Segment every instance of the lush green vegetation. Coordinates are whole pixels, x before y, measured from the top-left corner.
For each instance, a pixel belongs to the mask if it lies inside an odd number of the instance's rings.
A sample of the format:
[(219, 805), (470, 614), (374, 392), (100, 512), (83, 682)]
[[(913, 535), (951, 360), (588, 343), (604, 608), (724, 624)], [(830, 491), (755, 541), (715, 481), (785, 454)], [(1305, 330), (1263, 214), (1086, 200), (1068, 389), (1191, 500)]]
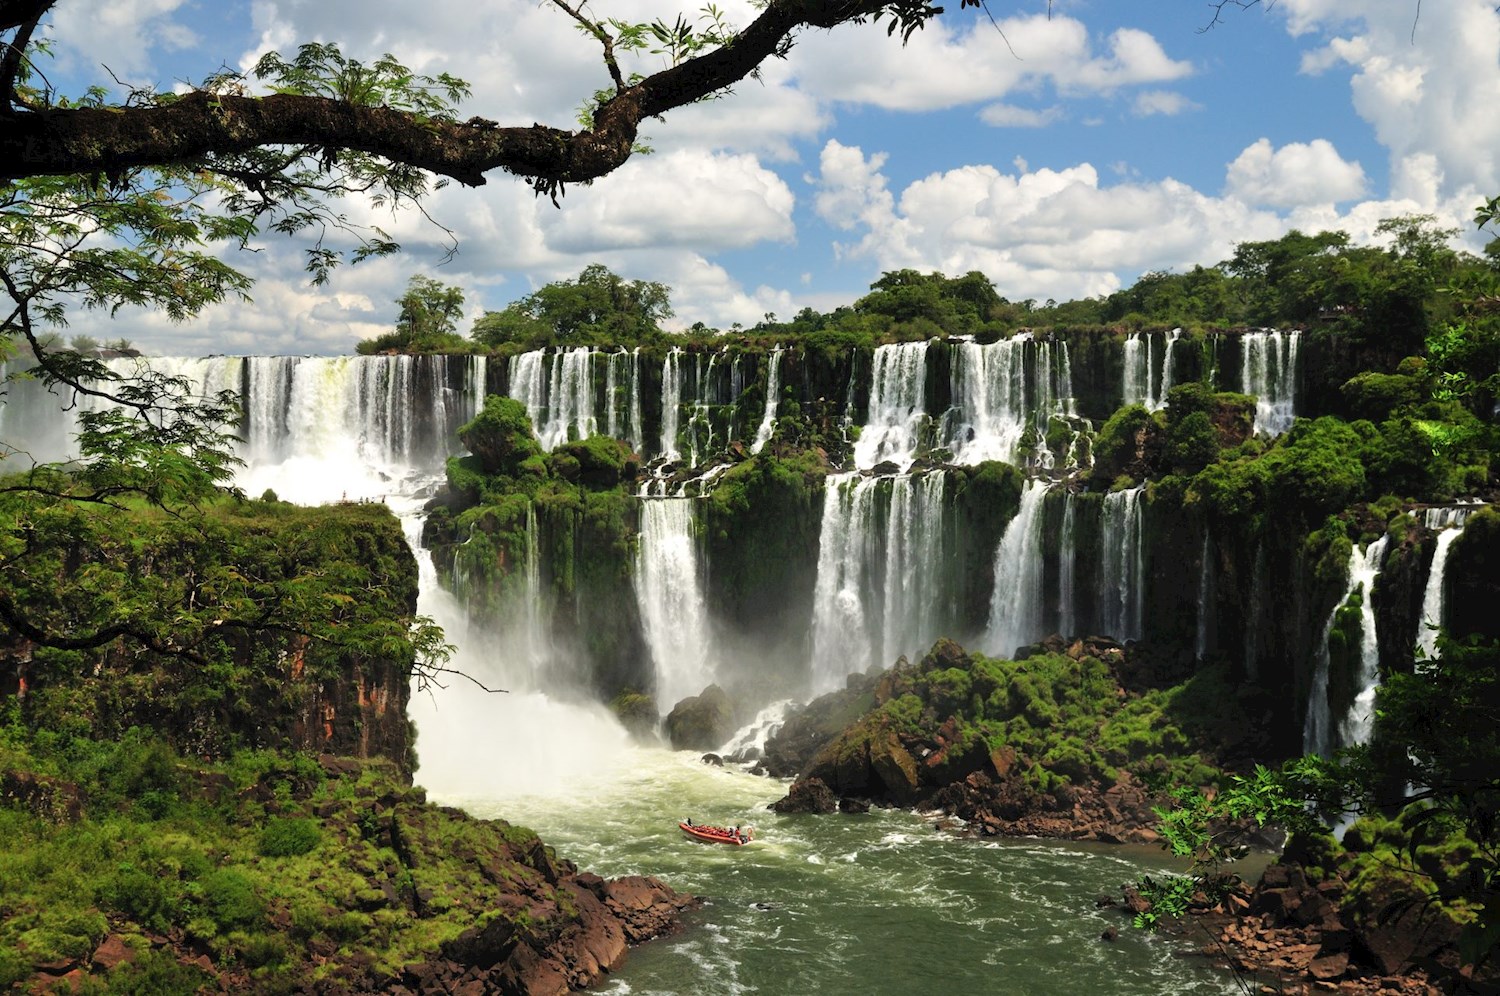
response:
[(871, 710), (840, 735), (826, 753), (840, 757), (863, 751), (874, 756), (886, 750), (892, 734), (903, 744), (941, 743), (949, 756), (1013, 752), (1016, 772), (1036, 794), (1052, 792), (1065, 785), (1109, 787), (1126, 771), (1145, 784), (1162, 790), (1173, 784), (1212, 785), (1223, 777), (1216, 760), (1217, 735), (1238, 713), (1236, 698), (1222, 670), (1204, 669), (1180, 685), (1126, 691), (1113, 667), (1097, 656), (1036, 652), (1020, 660), (1001, 660), (963, 651), (948, 641), (941, 641), (915, 665), (901, 663), (881, 677)]
[(360, 354), (371, 354), (389, 351), (417, 353), (443, 353), (466, 352), (474, 345), (457, 333), (457, 323), (462, 314), (464, 296), (461, 289), (421, 275), (414, 275), (409, 279), (406, 291), (396, 302), (400, 309), (394, 330), (372, 339), (359, 341), (356, 348)]
[[(19, 719), (13, 699), (0, 730), (0, 836), (0, 987), (29, 981), (37, 964), (87, 961), (107, 935), (115, 935), (131, 953), (128, 960), (85, 981), (89, 993), (189, 994), (222, 978), (237, 988), (266, 992), (372, 985), (414, 962), (434, 957), (463, 932), (497, 917), (513, 918), (520, 930), (540, 937), (550, 928), (542, 905), (502, 907), (496, 893), (525, 890), (551, 900), (552, 915), (566, 917), (568, 901), (548, 884), (553, 859), (527, 830), (435, 810), (389, 763), (341, 761), (322, 766), (303, 754), (237, 749), (215, 763), (180, 754), (155, 732), (133, 727), (116, 739), (102, 739), (62, 729), (33, 728)], [(212, 965), (179, 963), (188, 948), (208, 953)]]

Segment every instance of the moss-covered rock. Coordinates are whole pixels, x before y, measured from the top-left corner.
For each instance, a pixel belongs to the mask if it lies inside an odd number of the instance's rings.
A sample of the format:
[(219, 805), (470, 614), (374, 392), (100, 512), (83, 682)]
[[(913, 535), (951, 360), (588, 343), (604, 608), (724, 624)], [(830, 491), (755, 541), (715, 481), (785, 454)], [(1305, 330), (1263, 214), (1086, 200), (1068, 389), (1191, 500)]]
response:
[(676, 704), (666, 718), (665, 727), (670, 742), (674, 749), (710, 750), (724, 744), (737, 729), (734, 707), (726, 692), (719, 685), (710, 685), (700, 695), (687, 698)]

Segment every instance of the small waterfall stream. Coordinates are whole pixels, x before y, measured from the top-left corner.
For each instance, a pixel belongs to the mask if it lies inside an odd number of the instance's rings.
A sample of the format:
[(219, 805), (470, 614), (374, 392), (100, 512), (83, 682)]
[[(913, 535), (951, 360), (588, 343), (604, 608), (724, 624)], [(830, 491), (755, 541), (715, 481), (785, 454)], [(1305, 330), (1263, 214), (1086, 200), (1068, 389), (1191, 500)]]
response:
[(1301, 334), (1296, 331), (1265, 330), (1242, 335), (1241, 391), (1257, 398), (1253, 429), (1257, 434), (1280, 435), (1290, 428), (1295, 418), (1295, 402), (1298, 354)]
[(1141, 529), (1142, 511), (1139, 500), (1143, 486), (1108, 493), (1103, 500), (1102, 564), (1098, 580), (1100, 631), (1121, 641), (1138, 639), (1142, 636), (1145, 572)]
[(926, 422), (925, 399), (926, 364), (929, 342), (918, 342), (879, 346), (874, 352), (867, 422), (855, 446), (855, 464), (862, 469), (869, 469), (885, 461), (893, 461), (904, 471), (913, 461), (919, 444), (921, 427)]
[(701, 580), (700, 561), (694, 529), (693, 498), (653, 498), (640, 501), (640, 535), (636, 561), (635, 588), (645, 633), (655, 667), (657, 699), (665, 709), (686, 696), (699, 694), (714, 678), (710, 622)]
[[(1352, 547), (1348, 564), (1346, 586), (1324, 625), (1315, 653), (1314, 667), (1304, 728), (1304, 751), (1329, 756), (1336, 747), (1367, 742), (1372, 724), (1374, 696), (1379, 683), (1378, 639), (1374, 623), (1373, 588), (1382, 566), (1388, 542), (1388, 536), (1381, 536), (1362, 551), (1356, 545)], [(1335, 729), (1328, 696), (1331, 663), (1329, 641), (1341, 611), (1356, 591), (1361, 592), (1358, 688), (1353, 701)]]
[(1436, 657), (1436, 644), (1439, 628), (1445, 624), (1445, 574), (1449, 550), (1452, 544), (1461, 534), (1471, 509), (1464, 507), (1428, 508), (1424, 514), (1424, 526), (1436, 532), (1434, 553), (1424, 589), (1417, 646), (1424, 660), (1431, 661)]
[(1043, 637), (1043, 609), (1042, 504), (1050, 485), (1045, 481), (1033, 478), (1025, 485), (1017, 514), (1007, 525), (995, 554), (994, 585), (984, 651), (1007, 659), (1019, 647)]
[(770, 440), (774, 430), (780, 398), (780, 375), (783, 347), (778, 343), (773, 349), (769, 357), (768, 376), (765, 411), (751, 446), (751, 454), (758, 454)]

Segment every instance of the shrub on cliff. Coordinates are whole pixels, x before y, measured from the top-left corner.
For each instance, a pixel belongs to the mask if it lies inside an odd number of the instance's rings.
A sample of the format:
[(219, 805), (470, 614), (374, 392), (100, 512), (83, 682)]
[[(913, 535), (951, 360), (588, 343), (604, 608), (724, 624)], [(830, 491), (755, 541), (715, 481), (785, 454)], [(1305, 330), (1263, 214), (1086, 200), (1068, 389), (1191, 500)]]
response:
[(524, 460), (541, 455), (541, 448), (535, 437), (531, 421), (524, 404), (514, 399), (499, 395), (490, 395), (485, 398), (483, 409), (473, 419), (458, 430), (460, 440), (480, 462), (480, 468), (487, 473), (515, 474)]
[[(1037, 792), (1050, 792), (1063, 785), (1108, 787), (1126, 770), (1147, 784), (1163, 787), (1174, 782), (1201, 784), (1217, 780), (1218, 772), (1208, 757), (1217, 725), (1231, 720), (1234, 706), (1221, 673), (1207, 669), (1180, 686), (1125, 693), (1108, 663), (1088, 654), (1035, 653), (1018, 662), (964, 652), (950, 641), (941, 640), (918, 665), (899, 665), (879, 679), (874, 707), (822, 748), (801, 773), (804, 778), (819, 778), (839, 794), (884, 796), (903, 805), (963, 778), (1004, 754), (1017, 776)], [(924, 757), (911, 780), (905, 761)]]

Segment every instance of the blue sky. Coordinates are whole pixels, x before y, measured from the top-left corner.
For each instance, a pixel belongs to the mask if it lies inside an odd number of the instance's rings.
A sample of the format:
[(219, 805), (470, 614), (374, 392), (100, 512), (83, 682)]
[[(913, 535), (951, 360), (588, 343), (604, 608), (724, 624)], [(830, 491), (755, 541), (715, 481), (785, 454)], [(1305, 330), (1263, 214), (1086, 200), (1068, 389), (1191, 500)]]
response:
[[(233, 260), (256, 277), (255, 303), (218, 306), (185, 327), (143, 313), (81, 317), (72, 330), (132, 339), (153, 353), (340, 353), (389, 327), (406, 277), (417, 271), (465, 288), (471, 318), (598, 260), (624, 275), (672, 285), (679, 323), (722, 326), (851, 302), (888, 268), (985, 272), (1009, 299), (1064, 299), (1111, 292), (1146, 271), (1221, 261), (1239, 240), (1274, 238), (1291, 228), (1343, 228), (1364, 242), (1382, 217), (1434, 213), (1479, 247), (1468, 220), (1480, 198), (1500, 191), (1500, 15), (1484, 1), (1290, 0), (1229, 12), (1215, 28), (1208, 3), (1081, 0), (1009, 3), (990, 1), (1004, 38), (982, 13), (950, 11), (903, 48), (876, 25), (805, 34), (784, 61), (725, 98), (675, 112), (646, 130), (656, 152), (585, 188), (570, 189), (559, 211), (501, 173), (477, 190), (450, 187), (432, 199), (432, 213), (460, 237), (460, 255), (441, 266), (441, 234), (412, 214), (394, 218), (357, 204), (353, 212), (395, 231), (409, 250), (400, 257), (342, 270), (325, 289), (307, 287), (295, 245), (267, 239), (267, 251)], [(125, 79), (178, 87), (223, 65), (246, 69), (262, 52), (312, 40), (337, 42), (356, 59), (389, 52), (426, 74), (447, 71), (470, 80), (475, 92), (462, 111), (507, 123), (567, 125), (583, 96), (607, 81), (596, 48), (556, 9), (534, 0), (428, 0), (420, 5), (379, 0), (61, 0), (52, 30), (59, 46), (54, 80), (69, 88), (106, 80), (101, 64)], [(638, 0), (593, 0), (595, 16), (641, 20), (697, 11)], [(754, 16), (744, 0), (720, 4), (738, 25)]]

